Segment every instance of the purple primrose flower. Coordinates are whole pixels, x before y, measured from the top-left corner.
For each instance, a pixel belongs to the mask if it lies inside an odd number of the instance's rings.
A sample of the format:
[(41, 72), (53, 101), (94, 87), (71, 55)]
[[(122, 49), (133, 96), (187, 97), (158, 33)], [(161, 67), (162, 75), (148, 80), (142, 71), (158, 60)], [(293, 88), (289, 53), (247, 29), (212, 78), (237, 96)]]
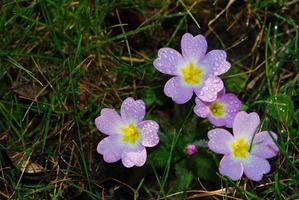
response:
[(155, 59), (153, 63), (156, 69), (162, 73), (175, 76), (165, 83), (164, 92), (167, 96), (172, 98), (176, 103), (181, 104), (185, 103), (191, 99), (194, 91), (201, 101), (211, 102), (216, 100), (218, 92), (222, 90), (224, 86), (222, 81), (218, 76), (226, 72), (230, 67), (230, 63), (226, 61), (226, 52), (222, 50), (212, 50), (206, 54), (207, 48), (207, 41), (203, 35), (198, 35), (194, 37), (189, 33), (185, 33), (181, 40), (181, 46), (182, 54), (171, 48), (161, 48), (158, 52), (158, 58)]
[(237, 97), (237, 96), (231, 93), (227, 93), (226, 95), (224, 90), (220, 92), (219, 92), (216, 100), (212, 102), (206, 102), (202, 101), (198, 98), (194, 99), (196, 100), (196, 105), (194, 109), (195, 114), (202, 118), (208, 118), (208, 119), (213, 125), (218, 126), (225, 126), (229, 128), (233, 127), (233, 122), (234, 118), (236, 115), (240, 110), (241, 106), (241, 102)]
[(145, 103), (141, 100), (135, 100), (130, 97), (125, 99), (121, 106), (120, 112), (121, 116), (113, 109), (105, 108), (101, 110), (101, 115), (95, 119), (96, 128), (108, 136), (101, 141), (100, 142), (97, 147), (97, 152), (103, 155), (104, 161), (111, 163), (116, 162), (121, 159), (124, 166), (127, 167), (140, 166), (144, 165), (147, 157), (147, 153), (145, 147), (152, 147), (158, 144), (159, 140), (158, 134), (159, 125), (155, 121), (149, 120), (143, 120), (145, 113)]
[(233, 123), (233, 131), (234, 135), (224, 129), (217, 128), (209, 131), (208, 136), (209, 140), (208, 147), (213, 151), (220, 154), (224, 154), (224, 156), (220, 162), (219, 170), (222, 175), (227, 176), (233, 180), (239, 180), (244, 172), (247, 177), (254, 181), (259, 181), (262, 179), (263, 175), (270, 172), (270, 165), (267, 159), (276, 156), (279, 150), (274, 141), (278, 139), (275, 133), (268, 131), (264, 131), (256, 133), (260, 123), (260, 119), (257, 113), (253, 112), (248, 114), (242, 111), (237, 114)]

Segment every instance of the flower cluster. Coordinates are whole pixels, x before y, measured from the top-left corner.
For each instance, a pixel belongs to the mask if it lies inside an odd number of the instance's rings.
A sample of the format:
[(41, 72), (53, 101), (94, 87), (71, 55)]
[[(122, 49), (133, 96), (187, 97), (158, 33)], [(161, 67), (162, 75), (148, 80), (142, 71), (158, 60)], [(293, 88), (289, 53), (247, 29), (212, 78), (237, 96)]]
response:
[(214, 126), (225, 126), (230, 128), (234, 117), (239, 110), (240, 112), (241, 101), (233, 94), (225, 94), (224, 89), (224, 85), (222, 81), (218, 76), (228, 71), (231, 65), (226, 60), (226, 52), (222, 50), (212, 50), (206, 54), (207, 48), (207, 42), (204, 36), (198, 35), (194, 37), (191, 34), (187, 33), (182, 36), (181, 44), (182, 54), (171, 48), (161, 48), (158, 53), (158, 58), (154, 60), (154, 65), (156, 69), (162, 73), (174, 76), (165, 84), (164, 91), (165, 94), (173, 99), (176, 103), (181, 104), (185, 103), (190, 100), (194, 91), (196, 95), (196, 106), (193, 111), (200, 117), (207, 118)]
[(153, 63), (156, 69), (162, 73), (174, 76), (165, 84), (164, 91), (165, 94), (173, 99), (176, 103), (181, 104), (185, 103), (190, 100), (194, 92), (201, 101), (212, 102), (216, 100), (218, 92), (222, 90), (224, 86), (222, 81), (218, 76), (228, 71), (230, 67), (230, 63), (226, 61), (226, 52), (222, 50), (212, 50), (206, 54), (207, 48), (207, 42), (204, 36), (198, 35), (194, 37), (191, 34), (187, 33), (182, 36), (181, 45), (182, 54), (175, 50), (170, 48), (161, 48), (158, 53), (158, 57)]
[[(225, 92), (224, 84), (218, 76), (228, 71), (231, 65), (226, 60), (227, 54), (222, 50), (212, 50), (206, 54), (207, 48), (207, 43), (204, 36), (198, 35), (194, 37), (191, 34), (187, 33), (182, 36), (181, 45), (182, 54), (171, 48), (163, 48), (159, 50), (158, 57), (154, 61), (155, 68), (162, 73), (175, 76), (165, 83), (164, 93), (174, 101), (179, 104), (185, 103), (192, 98), (193, 92), (196, 94), (194, 111), (196, 115), (202, 118), (207, 118), (214, 126), (225, 126), (234, 130), (234, 136), (224, 129), (214, 129), (208, 132), (209, 142), (209, 147), (213, 152), (224, 154), (224, 156), (220, 163), (220, 173), (229, 177), (233, 180), (239, 180), (244, 172), (247, 177), (256, 181), (260, 180), (264, 174), (270, 172), (270, 166), (266, 158), (274, 157), (277, 153), (278, 149), (274, 141), (277, 137), (275, 133), (271, 132), (262, 132), (255, 135), (255, 132), (260, 122), (257, 113), (252, 113), (248, 114), (244, 112), (240, 112), (241, 106), (241, 102), (235, 94)], [(188, 145), (185, 150), (188, 155), (192, 155), (196, 152), (194, 146)]]
[[(207, 53), (207, 42), (204, 36), (200, 35), (194, 36), (186, 32), (181, 39), (181, 53), (171, 48), (161, 48), (158, 53), (158, 57), (153, 62), (155, 68), (162, 73), (174, 76), (165, 84), (164, 91), (165, 95), (171, 98), (175, 102), (179, 104), (183, 104), (189, 101), (192, 97), (194, 92), (196, 94), (194, 111), (196, 115), (202, 118), (207, 118), (209, 122), (216, 126), (224, 126), (229, 128), (233, 128), (233, 135), (225, 129), (219, 128), (212, 129), (208, 133), (208, 145), (209, 149), (224, 156), (220, 162), (219, 170), (222, 175), (227, 176), (233, 180), (239, 180), (243, 173), (251, 180), (258, 181), (262, 179), (263, 175), (270, 171), (270, 165), (267, 159), (276, 156), (279, 150), (276, 144), (277, 135), (270, 131), (257, 132), (259, 128), (260, 120), (257, 113), (248, 113), (241, 111), (241, 102), (235, 94), (225, 92), (224, 84), (218, 76), (228, 71), (231, 66), (227, 59), (226, 51), (220, 50), (213, 50)], [(145, 103), (141, 100), (135, 100), (129, 96), (122, 104), (120, 110), (120, 115), (113, 109), (105, 108), (101, 111), (101, 115), (95, 119), (96, 128), (108, 136), (99, 143), (97, 149), (98, 153), (102, 154), (105, 162), (111, 163), (121, 160), (125, 167), (143, 166), (146, 160), (147, 155), (145, 147), (152, 147), (157, 145), (159, 141), (158, 132), (159, 126), (155, 121), (149, 120), (143, 120), (145, 113)], [(195, 144), (188, 144), (185, 149), (185, 153), (189, 156), (194, 155), (198, 150)]]

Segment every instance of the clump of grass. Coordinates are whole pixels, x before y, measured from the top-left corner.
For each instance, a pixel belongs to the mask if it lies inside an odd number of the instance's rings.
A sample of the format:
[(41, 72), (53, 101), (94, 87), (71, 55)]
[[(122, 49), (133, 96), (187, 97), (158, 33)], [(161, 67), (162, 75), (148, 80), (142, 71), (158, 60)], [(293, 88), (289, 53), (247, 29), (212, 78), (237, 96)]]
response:
[[(0, 141), (1, 145), (0, 174), (0, 199), (60, 199), (85, 198), (89, 199), (108, 198), (142, 199), (157, 198), (165, 199), (182, 198), (217, 197), (252, 199), (298, 199), (298, 108), (294, 105), (298, 104), (299, 29), (297, 22), (299, 7), (295, 1), (277, 3), (271, 0), (254, 2), (232, 1), (228, 4), (221, 2), (181, 1), (142, 1), (137, 3), (130, 1), (90, 1), (57, 2), (47, 1), (3, 1), (0, 6), (0, 42)], [(181, 106), (174, 105), (163, 93), (163, 86), (168, 77), (159, 76), (152, 64), (159, 48), (163, 46), (179, 47), (179, 39), (184, 32), (204, 34), (207, 38), (211, 49), (226, 49), (232, 67), (228, 74), (223, 76), (227, 89), (239, 95), (243, 102), (243, 109), (259, 112), (263, 117), (263, 126), (277, 132), (279, 136), (278, 143), (280, 155), (270, 161), (274, 169), (260, 182), (256, 183), (245, 179), (235, 183), (217, 174), (218, 157), (214, 155), (204, 147), (207, 132), (211, 127), (207, 122), (199, 119), (191, 112), (193, 107), (192, 103)], [(137, 169), (125, 169), (119, 165), (105, 164), (95, 150), (102, 136), (94, 127), (94, 120), (103, 107), (119, 107), (120, 103), (127, 95), (144, 99), (149, 109), (148, 118), (156, 118), (161, 126), (159, 147), (149, 153), (149, 158), (145, 167)], [(23, 161), (44, 168), (44, 173), (29, 173), (28, 169), (14, 164), (10, 155), (15, 152), (20, 153)], [(187, 159), (184, 153), (185, 144), (195, 141), (202, 145), (197, 155)]]

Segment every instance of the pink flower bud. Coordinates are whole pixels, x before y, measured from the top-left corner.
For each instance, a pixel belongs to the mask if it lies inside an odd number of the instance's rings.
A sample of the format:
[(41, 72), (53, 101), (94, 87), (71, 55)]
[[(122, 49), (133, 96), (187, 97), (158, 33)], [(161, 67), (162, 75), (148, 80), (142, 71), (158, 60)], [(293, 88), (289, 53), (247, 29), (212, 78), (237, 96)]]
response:
[(197, 153), (198, 150), (197, 149), (196, 145), (192, 144), (188, 144), (185, 149), (186, 154), (190, 156), (191, 156), (196, 153)]

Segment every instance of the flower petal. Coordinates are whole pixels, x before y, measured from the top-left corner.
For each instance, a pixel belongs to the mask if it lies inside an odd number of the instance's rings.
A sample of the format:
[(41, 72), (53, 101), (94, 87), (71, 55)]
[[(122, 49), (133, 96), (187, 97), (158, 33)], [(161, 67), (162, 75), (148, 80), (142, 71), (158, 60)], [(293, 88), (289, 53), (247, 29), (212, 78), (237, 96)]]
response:
[(213, 50), (209, 52), (208, 52), (204, 58), (204, 59), (201, 63), (200, 61), (200, 65), (205, 66), (207, 69), (212, 71), (215, 76), (221, 75), (222, 74), (228, 71), (231, 65), (230, 63), (226, 61), (227, 55), (225, 51), (221, 50)]
[(101, 115), (95, 119), (95, 123), (98, 130), (107, 135), (120, 134), (118, 130), (118, 127), (121, 123), (122, 125), (122, 120), (118, 113), (113, 109), (105, 108), (101, 110)]
[(219, 91), (217, 95), (218, 95), (218, 99), (219, 98), (223, 96), (226, 94), (226, 89), (224, 88), (220, 91)]
[(216, 128), (217, 129), (213, 129), (208, 132), (208, 136), (209, 140), (208, 145), (209, 149), (217, 153), (222, 154), (227, 154), (231, 153), (231, 149), (230, 146), (229, 146), (233, 139), (233, 137), (231, 133), (224, 129)]
[(203, 102), (197, 97), (195, 98), (196, 106), (194, 107), (194, 111), (196, 115), (202, 118), (206, 118), (210, 113), (208, 106), (208, 104), (204, 102)]
[(204, 36), (202, 35), (198, 35), (194, 37), (189, 33), (185, 33), (182, 38), (181, 40), (181, 44), (182, 52), (184, 58), (188, 58), (196, 62), (200, 60), (204, 57), (207, 50), (207, 42)]
[(150, 120), (145, 120), (147, 121), (143, 121), (139, 123), (138, 122), (138, 127), (142, 134), (141, 144), (144, 146), (148, 147), (152, 147), (157, 145), (159, 143), (159, 139), (158, 134), (157, 135), (159, 129), (159, 125), (154, 121)]
[(166, 85), (165, 83), (164, 91), (165, 95), (172, 98), (172, 100), (176, 102), (178, 104), (183, 104), (190, 100), (193, 94), (193, 90), (192, 88), (184, 87), (182, 85), (179, 77), (174, 77), (167, 81)]
[(222, 81), (219, 77), (215, 76), (210, 76), (205, 80), (203, 84), (204, 84), (203, 87), (199, 87), (194, 89), (195, 92), (198, 98), (203, 101), (208, 102), (212, 102), (216, 100), (217, 98), (217, 93), (222, 90), (224, 86)]
[(100, 141), (97, 147), (97, 152), (100, 154), (102, 154), (105, 162), (112, 163), (118, 161), (121, 157), (121, 153), (122, 147), (120, 143), (118, 141), (120, 136), (118, 135), (111, 135), (113, 136), (109, 136)]
[(225, 124), (226, 127), (231, 128), (233, 127), (233, 121), (237, 113), (240, 111), (241, 107), (241, 102), (236, 95), (232, 94), (233, 93), (229, 93), (224, 95), (220, 97), (219, 97), (218, 101), (224, 104), (225, 104), (225, 114), (224, 118), (226, 122)]
[(243, 166), (239, 161), (235, 160), (230, 156), (232, 155), (225, 155), (220, 162), (219, 170), (222, 175), (227, 176), (231, 179), (235, 181), (240, 179), (243, 173)]
[(123, 101), (123, 102), (121, 106), (121, 115), (124, 121), (125, 120), (133, 120), (137, 122), (142, 121), (144, 117), (145, 113), (145, 105), (143, 101), (141, 100), (136, 100), (136, 102), (133, 98), (129, 97)]
[(124, 151), (121, 156), (122, 158), (122, 162), (125, 167), (129, 168), (135, 166), (133, 165), (139, 166), (143, 166), (145, 163), (147, 156), (146, 149), (144, 148), (140, 151), (136, 151), (128, 152)]
[(253, 112), (248, 114), (246, 112), (242, 111), (238, 113), (237, 114), (233, 122), (233, 130), (234, 136), (241, 136), (247, 139), (248, 142), (251, 141), (254, 134), (256, 132), (260, 122), (260, 119), (257, 113)]
[[(255, 135), (250, 153), (257, 156), (264, 158), (271, 158), (276, 156), (279, 151), (279, 149), (276, 144), (273, 140), (274, 138), (276, 141), (277, 139), (277, 135), (273, 132), (264, 131)], [(270, 135), (271, 133), (272, 137)], [(273, 137), (273, 139), (271, 138)]]
[(258, 157), (254, 155), (248, 154), (248, 159), (245, 161), (243, 161), (244, 171), (245, 175), (250, 179), (254, 181), (259, 181), (262, 179), (263, 175), (269, 173), (271, 169), (269, 162), (266, 159)]
[(177, 66), (181, 64), (183, 61), (183, 59), (180, 53), (173, 49), (169, 48), (161, 48), (158, 52), (158, 58), (155, 59), (153, 63), (155, 68), (162, 73), (172, 75), (177, 75)]
[(137, 142), (133, 144), (129, 143), (126, 143), (122, 141), (121, 142), (123, 145), (122, 151), (130, 152), (135, 151), (133, 152), (137, 151), (141, 151), (144, 147), (141, 143), (141, 141), (137, 141)]
[(225, 126), (226, 124), (226, 120), (224, 118), (218, 117), (214, 117), (210, 115), (209, 117), (208, 115), (208, 119), (212, 125), (213, 124), (215, 126)]

